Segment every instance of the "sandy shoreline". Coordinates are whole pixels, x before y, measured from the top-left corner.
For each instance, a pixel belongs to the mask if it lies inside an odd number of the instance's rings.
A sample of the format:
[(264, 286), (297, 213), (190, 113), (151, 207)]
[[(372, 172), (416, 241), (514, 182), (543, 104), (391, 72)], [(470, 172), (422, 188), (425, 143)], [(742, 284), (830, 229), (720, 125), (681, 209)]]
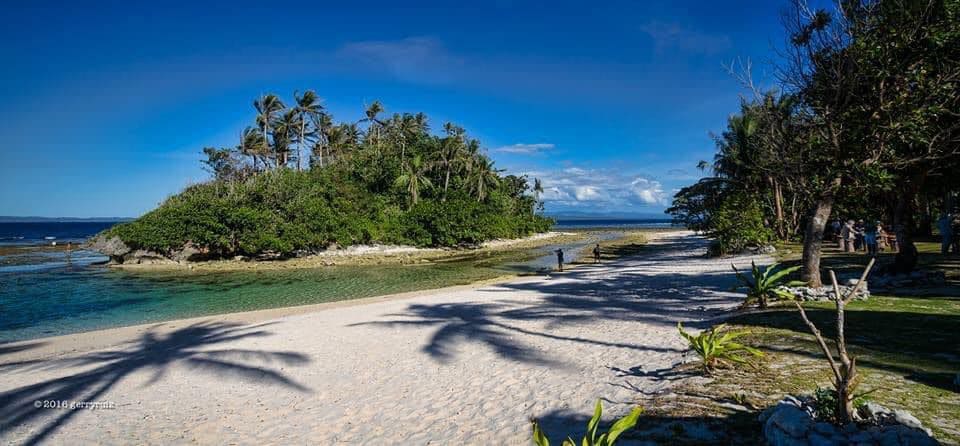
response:
[(421, 248), (410, 246), (378, 245), (359, 245), (325, 251), (303, 257), (278, 260), (238, 260), (230, 259), (180, 263), (171, 261), (137, 264), (130, 263), (109, 265), (109, 267), (131, 271), (170, 271), (183, 270), (200, 271), (234, 271), (312, 268), (341, 265), (365, 265), (429, 263), (436, 260), (493, 251), (528, 249), (552, 243), (568, 243), (586, 238), (586, 233), (551, 231), (517, 239), (495, 240), (488, 241), (473, 249), (431, 248)]
[[(698, 321), (713, 318), (736, 306), (740, 297), (726, 291), (732, 280), (728, 259), (704, 259), (705, 240), (686, 234), (666, 233), (651, 242), (659, 248), (602, 265), (585, 265), (564, 273), (350, 301), (176, 321), (0, 345), (0, 443), (17, 443), (41, 440), (52, 442), (182, 444), (186, 443), (465, 444), (526, 444), (529, 440), (529, 417), (539, 417), (551, 433), (578, 429), (597, 398), (603, 398), (610, 417), (625, 412), (638, 398), (638, 391), (655, 392), (673, 384), (642, 371), (664, 370), (682, 360), (683, 343), (674, 331), (678, 319), (695, 327)], [(115, 404), (115, 410), (66, 411), (33, 407), (37, 400), (104, 401)], [(763, 257), (733, 258), (743, 265)]]

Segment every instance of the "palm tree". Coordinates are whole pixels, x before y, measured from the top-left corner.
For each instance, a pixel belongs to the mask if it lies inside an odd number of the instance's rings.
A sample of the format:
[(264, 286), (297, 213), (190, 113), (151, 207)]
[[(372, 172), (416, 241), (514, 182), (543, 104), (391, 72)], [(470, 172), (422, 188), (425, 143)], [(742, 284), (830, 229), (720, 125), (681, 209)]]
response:
[(415, 155), (410, 162), (404, 164), (404, 171), (395, 181), (395, 186), (400, 187), (405, 187), (409, 193), (411, 198), (411, 204), (414, 205), (418, 203), (420, 190), (422, 188), (428, 188), (432, 187), (432, 183), (429, 178), (428, 172), (429, 166), (425, 163), (420, 155)]
[(395, 114), (390, 123), (390, 130), (401, 149), (401, 163), (405, 161), (405, 150), (407, 145), (410, 140), (415, 138), (420, 134), (425, 131), (425, 118), (421, 118), (422, 113), (415, 115), (406, 113), (401, 116)]
[(273, 137), (273, 127), (277, 114), (285, 108), (283, 102), (274, 94), (267, 94), (254, 101), (254, 106), (258, 113), (256, 120), (257, 125), (261, 132), (263, 138), (267, 143), (272, 135)]
[[(246, 156), (251, 156), (254, 171), (258, 170), (257, 162), (258, 158), (264, 156), (268, 153), (269, 149), (259, 130), (253, 127), (247, 126), (241, 133), (240, 142), (237, 147), (238, 152)], [(264, 163), (266, 167), (266, 161)]]
[(331, 150), (332, 138), (331, 134), (336, 132), (336, 128), (333, 124), (332, 117), (327, 113), (321, 111), (313, 117), (314, 135), (315, 138), (311, 153), (310, 165), (314, 167), (316, 159), (318, 166), (323, 168), (325, 157), (325, 151), (328, 156)]
[(282, 115), (275, 124), (273, 133), (274, 137), (274, 151), (277, 161), (277, 167), (283, 166), (287, 166), (290, 150), (290, 145), (293, 141), (299, 143), (298, 138), (299, 136), (298, 131), (301, 127), (301, 125), (298, 112), (294, 109), (288, 109)]
[(369, 124), (368, 129), (368, 133), (373, 131), (374, 141), (379, 155), (380, 150), (380, 127), (384, 124), (376, 117), (385, 110), (384, 108), (379, 100), (374, 100), (368, 107), (365, 112), (366, 118), (360, 120)]
[(444, 171), (444, 184), (442, 201), (446, 200), (451, 172), (453, 171), (456, 163), (460, 162), (463, 151), (464, 129), (447, 121), (444, 127), (446, 135), (441, 144), (438, 161), (440, 166)]
[(533, 189), (535, 202), (540, 210), (543, 206), (540, 200), (540, 196), (544, 191), (541, 180), (538, 178), (534, 178), (534, 185)]
[(327, 146), (328, 156), (334, 158), (344, 156), (358, 146), (360, 139), (360, 131), (356, 124), (352, 124), (341, 123), (340, 125), (325, 127), (325, 133), (327, 141)]
[(494, 162), (484, 155), (479, 155), (476, 160), (469, 179), (470, 187), (477, 197), (478, 201), (482, 201), (486, 198), (488, 189), (492, 187), (496, 187), (499, 183), (498, 170), (494, 168)]
[[(300, 125), (299, 134), (297, 140), (297, 171), (301, 170), (302, 146), (308, 136), (307, 131), (307, 126), (308, 122), (316, 124), (318, 120), (318, 116), (322, 113), (323, 106), (319, 104), (319, 98), (313, 90), (308, 90), (301, 96), (295, 91), (294, 96), (297, 104), (294, 110), (296, 111)], [(320, 167), (323, 167), (322, 150), (320, 156)]]

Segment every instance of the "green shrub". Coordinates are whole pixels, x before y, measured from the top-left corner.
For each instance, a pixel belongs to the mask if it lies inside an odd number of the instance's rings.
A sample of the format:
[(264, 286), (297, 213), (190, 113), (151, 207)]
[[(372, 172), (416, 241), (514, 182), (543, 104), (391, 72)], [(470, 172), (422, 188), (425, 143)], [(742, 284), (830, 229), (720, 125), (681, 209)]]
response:
[(337, 169), (330, 168), (299, 172), (287, 169), (265, 172), (240, 180), (220, 180), (191, 186), (164, 201), (160, 206), (134, 221), (115, 226), (107, 232), (117, 236), (131, 247), (169, 254), (189, 243), (208, 248), (212, 256), (254, 255), (268, 251), (290, 256), (300, 250), (312, 251), (323, 249), (333, 243), (343, 246), (367, 243), (409, 244), (425, 247), (474, 245), (493, 238), (514, 238), (548, 230), (553, 221), (532, 213), (532, 204), (497, 193), (483, 203), (461, 191), (452, 191), (446, 202), (434, 197), (426, 197), (410, 209), (403, 210), (407, 197), (367, 190), (368, 185)]
[(733, 196), (725, 199), (718, 209), (711, 217), (711, 227), (708, 234), (715, 239), (711, 247), (710, 254), (715, 256), (741, 252), (749, 246), (763, 246), (768, 244), (773, 240), (774, 234), (764, 220), (763, 212), (758, 201), (751, 198), (740, 196)]
[[(594, 413), (587, 426), (587, 432), (579, 443), (584, 446), (611, 446), (615, 445), (617, 440), (622, 433), (634, 427), (642, 413), (643, 409), (639, 407), (632, 409), (630, 413), (615, 422), (610, 428), (608, 432), (598, 434), (600, 420), (602, 413), (602, 408), (601, 401), (597, 400)], [(538, 422), (534, 419), (533, 424), (533, 439), (536, 446), (549, 446), (550, 443), (545, 434), (541, 429)], [(576, 446), (577, 444), (569, 436), (562, 442), (562, 446)]]
[(688, 341), (691, 348), (700, 356), (704, 373), (709, 374), (721, 366), (728, 366), (732, 363), (745, 364), (749, 362), (745, 355), (762, 356), (762, 352), (754, 348), (735, 342), (736, 339), (749, 333), (744, 331), (735, 332), (731, 331), (724, 331), (726, 324), (720, 324), (712, 327), (708, 330), (701, 331), (698, 335), (694, 336), (683, 330), (682, 324), (678, 322), (677, 327), (681, 336)]
[(745, 306), (756, 301), (761, 309), (765, 309), (769, 299), (778, 298), (791, 300), (795, 297), (791, 293), (777, 288), (786, 285), (793, 285), (797, 283), (786, 281), (786, 276), (800, 269), (800, 266), (789, 267), (777, 270), (779, 264), (775, 263), (762, 270), (752, 261), (751, 278), (746, 277), (731, 263), (731, 267), (740, 283), (735, 289), (746, 289)]

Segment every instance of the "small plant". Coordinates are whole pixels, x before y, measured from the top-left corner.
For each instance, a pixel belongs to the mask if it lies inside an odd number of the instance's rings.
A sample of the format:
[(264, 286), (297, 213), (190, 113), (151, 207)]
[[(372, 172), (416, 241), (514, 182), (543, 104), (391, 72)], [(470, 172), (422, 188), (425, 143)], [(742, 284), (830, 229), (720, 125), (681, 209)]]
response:
[[(833, 400), (827, 401), (825, 393), (823, 405), (818, 405), (818, 414), (831, 412), (826, 406), (832, 404), (834, 408), (831, 417), (836, 424), (844, 424), (853, 420), (853, 416), (858, 397), (853, 393), (861, 380), (856, 365), (856, 358), (848, 355), (845, 337), (845, 308), (858, 292), (867, 278), (875, 262), (875, 258), (870, 260), (855, 287), (844, 296), (841, 295), (836, 276), (833, 270), (829, 271), (835, 295), (834, 300), (836, 308), (836, 336), (834, 340), (837, 352), (835, 358), (821, 332), (808, 317), (802, 305), (798, 302), (794, 302), (803, 320), (815, 337), (820, 348), (826, 358), (834, 377), (832, 395)], [(818, 394), (823, 393), (818, 390)]]
[(688, 341), (691, 348), (701, 357), (704, 374), (709, 374), (720, 366), (728, 366), (732, 363), (745, 364), (749, 362), (745, 354), (759, 357), (764, 354), (757, 349), (735, 342), (736, 339), (749, 333), (745, 331), (723, 331), (727, 324), (720, 324), (702, 331), (696, 337), (683, 330), (682, 324), (678, 322), (677, 327), (680, 335)]
[[(643, 410), (640, 406), (632, 409), (630, 413), (616, 421), (610, 428), (608, 432), (598, 434), (599, 423), (602, 413), (602, 406), (599, 398), (596, 404), (594, 413), (587, 425), (587, 432), (582, 439), (580, 444), (583, 446), (613, 446), (621, 434), (635, 426)], [(550, 443), (545, 434), (541, 429), (537, 421), (533, 419), (533, 439), (536, 446), (549, 446)], [(560, 444), (563, 446), (575, 446), (578, 444), (569, 436)]]
[(742, 392), (738, 392), (733, 395), (733, 400), (738, 404), (743, 405), (745, 406), (749, 404), (747, 395), (746, 394)]
[(814, 397), (816, 405), (816, 418), (821, 421), (833, 423), (836, 421), (837, 405), (837, 392), (833, 389), (817, 387), (816, 391), (814, 393)]
[[(817, 387), (814, 393), (814, 398), (817, 410), (816, 414), (816, 418), (821, 421), (833, 423), (838, 423), (837, 411), (838, 405), (837, 391), (833, 389)], [(862, 393), (853, 397), (852, 405), (854, 410), (857, 410), (868, 402), (867, 395), (878, 389), (875, 389), (870, 391)]]
[(795, 297), (791, 293), (778, 288), (784, 285), (793, 283), (786, 283), (786, 276), (798, 270), (801, 266), (796, 266), (778, 269), (779, 263), (774, 263), (763, 270), (751, 261), (751, 269), (752, 277), (748, 278), (737, 269), (735, 265), (731, 264), (737, 278), (741, 283), (733, 289), (745, 289), (747, 294), (744, 307), (756, 301), (761, 309), (767, 308), (768, 299), (779, 298), (791, 300)]

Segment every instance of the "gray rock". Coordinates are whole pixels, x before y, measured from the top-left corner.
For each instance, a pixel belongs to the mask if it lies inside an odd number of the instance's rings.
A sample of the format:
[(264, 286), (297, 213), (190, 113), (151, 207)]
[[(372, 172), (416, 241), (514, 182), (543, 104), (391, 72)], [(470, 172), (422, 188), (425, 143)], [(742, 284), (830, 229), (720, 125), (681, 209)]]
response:
[(207, 253), (192, 243), (188, 242), (179, 251), (175, 251), (171, 256), (174, 261), (181, 262), (185, 262), (198, 260)]
[(860, 406), (857, 410), (858, 414), (863, 420), (867, 421), (876, 419), (880, 416), (890, 414), (890, 411), (884, 407), (878, 404), (872, 402), (868, 402)]
[(799, 408), (789, 406), (785, 406), (776, 412), (768, 421), (768, 423), (773, 423), (792, 437), (801, 438), (805, 437), (812, 428), (813, 424), (813, 419), (807, 412)]
[(928, 433), (915, 429), (911, 429), (904, 426), (893, 426), (893, 429), (898, 433), (900, 445), (919, 446), (936, 446), (940, 444)]
[(821, 435), (817, 433), (811, 433), (807, 439), (807, 444), (811, 446), (835, 446), (838, 444), (836, 440), (831, 437)]
[(162, 255), (152, 251), (145, 250), (139, 249), (141, 250), (136, 250), (123, 255), (118, 263), (129, 264), (164, 264), (173, 263), (172, 260)]
[(770, 446), (807, 446), (808, 444), (805, 439), (796, 438), (779, 429), (772, 429), (764, 435)]
[(832, 424), (824, 422), (818, 422), (814, 424), (813, 429), (816, 432), (825, 436), (830, 437), (839, 434), (837, 427)]
[(921, 421), (907, 411), (896, 409), (893, 412), (893, 419), (898, 423), (903, 426), (923, 431), (928, 435), (932, 435), (932, 431), (924, 428)]
[(133, 250), (123, 242), (120, 238), (115, 236), (109, 237), (101, 234), (91, 239), (86, 245), (87, 249), (97, 251), (105, 255), (110, 257), (111, 261), (118, 263), (122, 263), (125, 256)]

